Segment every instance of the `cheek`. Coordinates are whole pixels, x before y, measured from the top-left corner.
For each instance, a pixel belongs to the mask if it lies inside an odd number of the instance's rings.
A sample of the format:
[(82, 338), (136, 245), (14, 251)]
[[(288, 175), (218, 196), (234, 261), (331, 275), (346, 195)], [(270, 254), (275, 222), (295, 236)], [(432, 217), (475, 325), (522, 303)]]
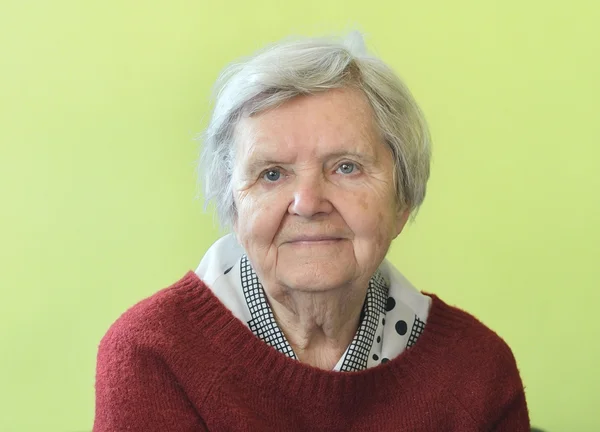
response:
[(377, 216), (379, 223), (378, 222), (377, 232), (375, 236), (377, 243), (377, 247), (388, 247), (394, 235), (394, 220), (391, 213), (391, 209), (386, 212), (382, 211), (378, 212)]
[(257, 246), (265, 246), (270, 244), (278, 230), (287, 209), (287, 207), (282, 206), (282, 200), (278, 200), (273, 194), (265, 194), (249, 192), (242, 192), (237, 195), (235, 199), (237, 210), (237, 218), (235, 226), (236, 234), (241, 242), (246, 248), (250, 245)]
[(375, 238), (384, 238), (391, 235), (390, 232), (393, 230), (394, 220), (393, 216), (394, 210), (391, 204), (393, 199), (389, 198), (388, 194), (379, 193), (369, 190), (352, 193), (351, 199), (342, 199), (338, 201), (338, 208), (349, 226), (356, 236), (374, 239)]
[(364, 213), (369, 211), (371, 207), (371, 203), (369, 201), (369, 194), (362, 191), (350, 191), (351, 200), (344, 200), (339, 204), (349, 207), (353, 207), (356, 211)]

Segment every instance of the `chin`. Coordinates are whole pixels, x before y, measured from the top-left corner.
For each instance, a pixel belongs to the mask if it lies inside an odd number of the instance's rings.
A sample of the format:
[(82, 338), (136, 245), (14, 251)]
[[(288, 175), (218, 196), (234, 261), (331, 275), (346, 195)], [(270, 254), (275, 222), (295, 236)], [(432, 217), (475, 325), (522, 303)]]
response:
[(308, 269), (299, 269), (296, 271), (290, 271), (280, 275), (279, 279), (282, 284), (294, 290), (310, 292), (322, 292), (329, 291), (348, 284), (352, 279), (347, 272), (341, 273), (316, 271)]

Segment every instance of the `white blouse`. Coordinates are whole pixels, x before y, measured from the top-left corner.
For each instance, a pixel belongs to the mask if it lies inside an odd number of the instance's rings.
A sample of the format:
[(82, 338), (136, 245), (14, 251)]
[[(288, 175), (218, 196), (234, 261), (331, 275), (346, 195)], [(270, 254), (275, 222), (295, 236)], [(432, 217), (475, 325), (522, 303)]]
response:
[[(352, 341), (334, 368), (333, 371), (358, 371), (384, 363), (398, 355), (416, 343), (425, 326), (431, 302), (430, 297), (420, 293), (385, 259), (370, 280), (359, 326)], [(262, 286), (243, 249), (237, 242), (234, 235), (230, 234), (216, 241), (206, 253), (197, 269), (196, 273), (231, 312), (234, 316), (247, 325), (256, 336), (279, 351), (291, 358), (297, 358), (292, 348), (276, 322)]]

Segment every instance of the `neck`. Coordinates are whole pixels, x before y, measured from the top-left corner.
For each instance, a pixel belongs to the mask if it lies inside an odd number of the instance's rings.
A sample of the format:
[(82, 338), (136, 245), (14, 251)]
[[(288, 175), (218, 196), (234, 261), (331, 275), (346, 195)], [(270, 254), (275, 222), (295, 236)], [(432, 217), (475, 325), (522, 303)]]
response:
[(359, 325), (360, 316), (366, 294), (367, 282), (362, 289), (347, 287), (340, 288), (323, 292), (308, 292), (282, 288), (277, 291), (278, 295), (271, 296), (266, 289), (267, 295), (276, 320), (300, 361), (322, 369), (331, 370), (337, 363), (353, 339)]

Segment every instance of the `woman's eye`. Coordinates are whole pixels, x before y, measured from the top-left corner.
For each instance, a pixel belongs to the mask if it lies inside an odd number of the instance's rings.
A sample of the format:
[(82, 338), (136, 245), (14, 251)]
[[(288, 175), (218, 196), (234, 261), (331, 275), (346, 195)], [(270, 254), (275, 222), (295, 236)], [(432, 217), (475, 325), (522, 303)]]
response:
[(341, 164), (340, 165), (336, 171), (337, 173), (346, 174), (350, 174), (354, 172), (356, 168), (355, 164), (350, 162), (346, 162)]
[(271, 170), (266, 171), (263, 176), (264, 179), (270, 182), (275, 182), (279, 180), (281, 176), (281, 172), (279, 170), (275, 169), (271, 169)]

